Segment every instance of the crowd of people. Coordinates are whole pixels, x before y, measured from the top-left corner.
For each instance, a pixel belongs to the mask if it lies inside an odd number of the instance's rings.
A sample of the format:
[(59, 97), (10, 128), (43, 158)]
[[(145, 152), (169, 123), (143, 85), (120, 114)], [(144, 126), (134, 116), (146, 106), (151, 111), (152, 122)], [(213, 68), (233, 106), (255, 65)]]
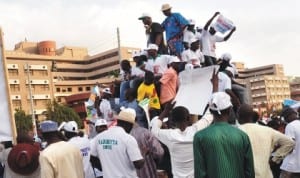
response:
[[(284, 108), (279, 121), (288, 123), (285, 128), (281, 128), (275, 120), (266, 125), (258, 124), (259, 116), (249, 104), (247, 91), (243, 85), (235, 81), (238, 73), (231, 61), (231, 55), (227, 52), (218, 58), (215, 51), (216, 42), (227, 41), (236, 29), (234, 26), (224, 37), (218, 35), (212, 22), (221, 14), (217, 11), (203, 27), (196, 28), (194, 19), (187, 20), (182, 14), (172, 12), (172, 7), (168, 4), (163, 4), (161, 10), (167, 18), (161, 23), (152, 22), (151, 14), (144, 13), (138, 19), (143, 21), (147, 38), (147, 49), (133, 52), (134, 65), (128, 60), (122, 60), (120, 64), (121, 72), (121, 79), (118, 83), (119, 87), (109, 88), (103, 88), (97, 98), (88, 124), (90, 128), (88, 133), (82, 134), (76, 122), (72, 121), (61, 123), (47, 120), (40, 123), (41, 137), (44, 144), (38, 144), (28, 133), (19, 134), (16, 146), (4, 145), (0, 147), (1, 169), (4, 178), (101, 178), (156, 178), (160, 177), (189, 178), (280, 178), (300, 178), (300, 122), (297, 111), (291, 108)], [(186, 106), (175, 106), (175, 99), (180, 83), (180, 72), (184, 71), (199, 70), (213, 65), (217, 66), (211, 74), (211, 83), (212, 87), (211, 98), (203, 114), (199, 115), (192, 115)], [(140, 105), (144, 102), (148, 103), (146, 109)], [(201, 101), (201, 97), (190, 99)]]

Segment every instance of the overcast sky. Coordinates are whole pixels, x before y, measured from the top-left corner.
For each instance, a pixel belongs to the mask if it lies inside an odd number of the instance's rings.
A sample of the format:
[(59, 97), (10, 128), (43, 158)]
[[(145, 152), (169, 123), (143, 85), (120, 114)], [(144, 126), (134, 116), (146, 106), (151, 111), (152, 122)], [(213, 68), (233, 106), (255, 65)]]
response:
[(4, 33), (4, 37), (6, 49), (12, 50), (15, 44), (26, 39), (29, 41), (37, 42), (45, 40), (53, 40), (57, 42), (57, 47), (61, 47), (65, 45), (87, 47), (91, 55), (117, 46), (116, 28), (120, 27), (121, 45), (144, 48), (146, 42), (142, 22), (136, 19), (144, 12), (151, 13), (153, 21), (162, 22), (165, 17), (160, 10), (162, 3), (168, 3), (173, 7), (172, 12), (179, 12), (188, 19), (192, 18), (196, 20), (196, 24), (203, 26), (210, 17), (217, 11), (221, 12), (225, 16), (233, 21), (237, 28), (236, 32), (233, 35), (227, 42), (217, 43), (217, 55), (219, 56), (224, 52), (231, 52), (234, 61), (244, 61), (247, 67), (252, 67), (276, 63), (284, 65), (286, 75), (296, 75), (300, 76), (300, 70), (297, 64), (300, 64), (300, 13), (299, 9), (300, 5), (300, 1), (296, 0), (253, 0), (249, 1), (231, 0), (194, 0), (190, 1), (176, 0), (163, 1), (157, 0), (17, 0), (0, 0), (0, 24)]

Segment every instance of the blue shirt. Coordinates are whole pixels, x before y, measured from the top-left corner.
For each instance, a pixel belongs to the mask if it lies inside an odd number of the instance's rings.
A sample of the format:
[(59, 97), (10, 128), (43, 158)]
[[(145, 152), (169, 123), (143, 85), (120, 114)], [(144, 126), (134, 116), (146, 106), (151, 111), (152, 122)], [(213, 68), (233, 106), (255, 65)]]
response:
[(189, 22), (179, 13), (173, 13), (165, 19), (161, 25), (165, 30), (166, 32), (166, 39), (167, 41), (174, 37), (175, 36), (179, 33), (181, 32), (183, 27), (189, 24)]

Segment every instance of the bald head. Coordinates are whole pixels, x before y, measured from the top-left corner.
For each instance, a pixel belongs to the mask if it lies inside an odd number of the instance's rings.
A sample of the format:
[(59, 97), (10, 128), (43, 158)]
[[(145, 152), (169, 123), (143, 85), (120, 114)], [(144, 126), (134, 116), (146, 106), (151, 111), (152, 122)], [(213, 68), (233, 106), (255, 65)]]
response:
[(244, 104), (239, 108), (238, 115), (238, 120), (240, 124), (251, 123), (253, 123), (254, 112), (252, 107), (250, 105)]

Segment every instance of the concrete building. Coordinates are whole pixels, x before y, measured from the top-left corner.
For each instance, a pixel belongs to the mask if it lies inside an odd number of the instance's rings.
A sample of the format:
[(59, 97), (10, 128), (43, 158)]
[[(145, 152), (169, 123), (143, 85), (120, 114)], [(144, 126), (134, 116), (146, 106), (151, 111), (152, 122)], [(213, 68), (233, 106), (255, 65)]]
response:
[(86, 48), (66, 46), (56, 50), (56, 43), (53, 41), (44, 41), (39, 43), (23, 41), (15, 45), (15, 50), (5, 50), (5, 59), (7, 64), (8, 76), (8, 81), (11, 94), (13, 109), (20, 108), (20, 107), (27, 113), (31, 113), (29, 91), (28, 87), (30, 81), (34, 108), (34, 112), (40, 120), (44, 118), (43, 113), (46, 109), (46, 105), (48, 101), (55, 99), (59, 102), (65, 102), (65, 97), (77, 93), (89, 92), (96, 83), (110, 83), (116, 78), (112, 78), (111, 72), (115, 71), (119, 72), (119, 65), (120, 59), (131, 59), (131, 54), (133, 50), (140, 50), (136, 48), (122, 47), (120, 48), (120, 56), (118, 48), (113, 49), (91, 56), (89, 56)]
[(242, 83), (246, 85), (249, 92), (249, 96), (250, 102), (255, 108), (259, 108), (262, 110), (272, 110), (281, 109), (283, 100), (290, 97), (290, 88), (289, 84), (288, 79), (284, 74), (283, 66), (279, 64), (275, 64), (263, 66), (252, 68), (244, 68), (244, 63), (235, 63), (239, 72), (239, 78), (238, 80)]

